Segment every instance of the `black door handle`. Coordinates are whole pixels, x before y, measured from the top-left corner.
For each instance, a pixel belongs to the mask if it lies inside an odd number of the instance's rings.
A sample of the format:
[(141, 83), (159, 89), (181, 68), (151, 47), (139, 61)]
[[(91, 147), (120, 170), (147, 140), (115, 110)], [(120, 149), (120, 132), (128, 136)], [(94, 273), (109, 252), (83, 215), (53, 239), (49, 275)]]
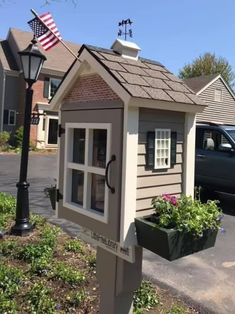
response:
[(114, 155), (112, 155), (111, 158), (107, 164), (105, 171), (105, 181), (107, 186), (114, 195), (115, 191), (115, 188), (110, 185), (108, 176), (109, 168), (112, 162), (116, 160), (116, 156)]

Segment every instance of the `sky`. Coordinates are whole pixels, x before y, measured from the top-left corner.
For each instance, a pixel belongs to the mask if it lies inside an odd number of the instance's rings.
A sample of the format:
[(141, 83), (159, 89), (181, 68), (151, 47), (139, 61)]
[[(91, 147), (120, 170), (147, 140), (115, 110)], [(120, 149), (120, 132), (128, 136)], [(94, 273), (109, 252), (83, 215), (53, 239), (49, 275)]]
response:
[(77, 0), (76, 7), (71, 0), (52, 0), (51, 4), (45, 6), (45, 0), (0, 0), (1, 23), (0, 30), (0, 38), (5, 39), (10, 27), (30, 31), (27, 21), (34, 17), (29, 9), (33, 8), (39, 15), (49, 11), (53, 16), (55, 21), (64, 40), (72, 41), (79, 44), (83, 43), (105, 48), (109, 48), (117, 37), (119, 21), (130, 18), (133, 22), (132, 26), (133, 36), (131, 40), (140, 46), (142, 57), (159, 61), (175, 74), (186, 64), (205, 52), (210, 52), (227, 59), (235, 72), (235, 0), (124, 0)]

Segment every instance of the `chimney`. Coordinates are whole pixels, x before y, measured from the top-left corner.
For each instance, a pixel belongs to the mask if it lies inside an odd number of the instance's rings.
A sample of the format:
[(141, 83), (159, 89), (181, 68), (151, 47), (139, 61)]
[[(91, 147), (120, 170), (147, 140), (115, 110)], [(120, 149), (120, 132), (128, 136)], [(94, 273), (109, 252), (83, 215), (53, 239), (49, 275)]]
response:
[(132, 42), (125, 41), (120, 39), (116, 39), (111, 48), (113, 51), (119, 54), (124, 58), (126, 58), (134, 60), (138, 60), (138, 54), (141, 49), (141, 48), (134, 43)]

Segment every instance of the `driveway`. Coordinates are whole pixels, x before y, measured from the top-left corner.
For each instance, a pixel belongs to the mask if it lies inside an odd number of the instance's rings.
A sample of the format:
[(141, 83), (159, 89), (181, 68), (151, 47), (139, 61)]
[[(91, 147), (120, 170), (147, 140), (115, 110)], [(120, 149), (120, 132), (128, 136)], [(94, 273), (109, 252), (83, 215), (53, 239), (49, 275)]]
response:
[[(223, 225), (226, 231), (224, 234), (219, 233), (215, 247), (199, 253), (171, 262), (169, 262), (146, 250), (144, 251), (143, 272), (144, 276), (149, 278), (160, 286), (169, 289), (187, 301), (200, 308), (200, 313), (208, 313), (235, 314), (235, 251), (234, 247), (235, 237), (235, 197), (221, 196), (223, 210), (225, 214)], [(49, 200), (44, 195), (43, 191), (46, 186), (53, 184), (56, 177), (57, 167), (56, 155), (38, 155), (32, 154), (29, 159), (29, 170), (28, 175), (30, 186), (30, 209), (35, 212), (43, 214), (53, 222), (59, 223), (72, 234), (78, 234), (80, 228), (75, 225), (65, 221), (57, 220), (53, 217), (54, 213), (50, 208)], [(16, 189), (15, 185), (18, 180), (20, 157), (17, 155), (0, 155), (0, 191), (9, 192), (16, 194)]]

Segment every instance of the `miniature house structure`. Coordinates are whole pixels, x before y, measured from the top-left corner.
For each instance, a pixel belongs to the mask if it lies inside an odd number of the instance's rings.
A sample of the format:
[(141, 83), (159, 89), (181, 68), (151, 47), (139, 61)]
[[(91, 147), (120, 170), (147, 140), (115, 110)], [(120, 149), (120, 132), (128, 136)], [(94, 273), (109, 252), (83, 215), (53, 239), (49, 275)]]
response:
[(117, 241), (123, 248), (136, 245), (134, 222), (135, 217), (143, 216), (152, 212), (151, 201), (153, 197), (165, 193), (178, 196), (182, 194), (194, 195), (195, 114), (202, 111), (205, 105), (184, 83), (158, 62), (138, 57), (140, 48), (133, 43), (127, 42), (117, 39), (110, 50), (84, 45), (79, 50), (78, 57), (71, 66), (51, 102), (52, 110), (60, 110), (59, 149), (59, 176), (58, 181), (59, 197), (57, 205), (58, 217), (70, 220), (94, 232), (96, 237), (114, 245)]

